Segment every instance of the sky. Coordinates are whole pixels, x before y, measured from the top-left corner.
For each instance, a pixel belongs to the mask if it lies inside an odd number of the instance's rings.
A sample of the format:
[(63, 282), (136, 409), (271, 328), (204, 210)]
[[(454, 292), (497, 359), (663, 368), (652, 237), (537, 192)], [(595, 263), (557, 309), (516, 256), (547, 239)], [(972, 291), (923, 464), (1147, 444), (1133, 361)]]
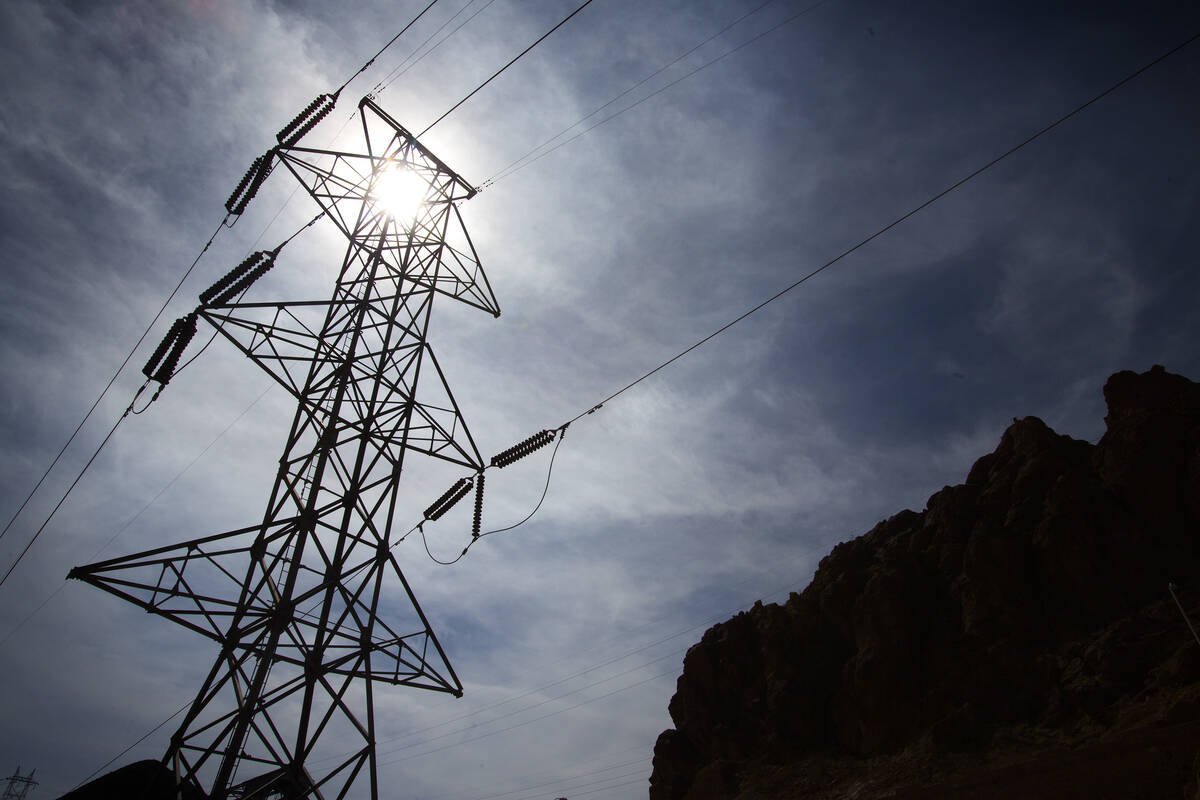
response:
[[(684, 652), (713, 622), (804, 588), (825, 552), (965, 475), (1015, 417), (1037, 415), (1059, 432), (1094, 442), (1103, 432), (1103, 382), (1114, 371), (1156, 365), (1199, 379), (1200, 45), (1193, 43), (698, 349), (571, 424), (550, 468), (550, 448), (489, 476), (484, 527), (514, 524), (546, 498), (529, 523), (483, 540), (453, 567), (438, 566), (414, 537), (394, 551), (465, 688), (464, 697), (399, 688), (377, 693), (384, 795), (417, 798), (642, 798)], [(1200, 31), (1197, 3), (977, 2), (597, 0), (421, 138), (434, 154), (484, 190), (460, 209), (503, 312), (499, 319), (450, 301), (437, 304), (428, 337), (484, 458), (580, 414)], [(0, 149), (7, 170), (0, 225), (0, 516), (15, 512), (224, 217), (223, 202), (248, 165), (309, 100), (342, 84), (425, 5), (407, 0), (344, 5), (276, 0), (17, 0), (0, 6)], [(59, 797), (188, 703), (216, 654), (210, 642), (65, 576), (71, 567), (246, 525), (261, 517), (293, 407), (261, 371), (219, 340), (170, 384), (147, 412), (124, 421), (0, 592), (0, 770), (37, 768), (37, 797)], [(576, 0), (443, 0), (345, 89), (337, 108), (304, 142), (357, 149), (355, 103), (368, 91), (400, 123), (419, 132), (577, 6)], [(220, 232), (55, 470), (0, 543), (0, 568), (12, 564), (143, 383), (139, 368), (174, 318), (191, 310), (199, 293), (250, 252), (283, 242), (318, 211), (287, 172), (277, 169), (237, 224)], [(297, 236), (256, 291), (264, 297), (327, 295), (346, 245), (326, 221)], [(427, 530), (430, 552), (445, 560), (469, 541), (469, 502)], [(411, 522), (456, 476), (412, 465), (404, 499)], [(168, 723), (111, 764), (161, 757), (173, 726)], [(516, 161), (611, 118), (530, 163)]]

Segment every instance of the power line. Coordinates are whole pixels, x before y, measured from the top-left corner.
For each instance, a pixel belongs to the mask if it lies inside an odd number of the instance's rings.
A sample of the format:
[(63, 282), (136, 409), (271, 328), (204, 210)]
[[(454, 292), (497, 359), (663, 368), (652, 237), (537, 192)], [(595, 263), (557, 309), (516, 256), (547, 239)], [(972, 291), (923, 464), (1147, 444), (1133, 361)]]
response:
[[(1200, 38), (1200, 32), (1177, 45), (1110, 86), (983, 165), (947, 187), (790, 284), (622, 387), (555, 429), (563, 433), (574, 422), (601, 409), (606, 404), (782, 297), (851, 254), (990, 169), (1060, 125)], [(699, 67), (653, 93), (539, 156), (545, 155), (604, 122), (652, 97), (798, 18), (814, 10), (829, 0), (820, 0)], [(424, 130), (422, 136), (588, 5), (592, 0), (586, 1), (473, 90)], [(422, 520), (397, 541), (397, 545), (415, 531), (419, 531), (428, 557), (438, 564), (451, 565), (462, 559), (481, 536), (477, 536), (452, 560), (437, 559), (429, 547)], [(488, 535), (509, 530), (525, 523), (539, 510), (548, 491), (554, 460), (552, 456), (543, 493), (533, 511), (518, 524), (483, 534)], [(562, 438), (555, 446), (555, 456)]]
[(0, 641), (1, 647), (26, 624), (35, 616), (39, 613), (56, 597), (63, 591), (67, 584), (65, 581), (59, 583), (54, 591), (49, 595), (35, 608), (17, 623)]
[(582, 4), (521, 52), (465, 96), (439, 117), (427, 126), (417, 137), (419, 139), (435, 126), (442, 121), (492, 81), (561, 27), (590, 4), (594, 0), (586, 0)]
[[(1196, 33), (1119, 80), (992, 159), (854, 244), (832, 258), (674, 355), (623, 386), (554, 429), (563, 431), (576, 421), (601, 409), (608, 403), (756, 313), (949, 194), (961, 187), (1125, 85), (1168, 58), (1200, 39), (1200, 33)], [(802, 14), (807, 13), (828, 0), (821, 1), (737, 47), (743, 47)], [(426, 543), (426, 549), (431, 559), (441, 564), (453, 564), (464, 556), (477, 539), (473, 539), (453, 561), (440, 561), (433, 556)], [(422, 523), (413, 528), (425, 536)], [(735, 51), (729, 51), (703, 67), (729, 55)], [(518, 524), (523, 524), (533, 517), (532, 513)], [(540, 500), (534, 513), (542, 506)]]
[[(209, 249), (222, 228), (228, 226), (229, 215), (227, 214), (190, 265), (168, 297), (116, 371), (110, 380), (74, 431), (13, 516), (0, 533), (0, 538), (6, 533), (25, 508), (42, 485), (47, 477), (69, 447), (75, 438), (126, 366), (176, 294), (204, 255)], [(582, 4), (535, 41), (527, 47), (428, 126), (420, 135), (422, 136), (452, 113), (522, 57), (547, 38), (586, 7), (593, 0), (586, 0)], [(333, 94), (334, 98), (356, 77), (370, 67), (377, 58), (393, 44), (423, 16), (435, 5), (438, 0), (432, 0), (428, 5), (390, 40), (370, 59), (356, 72), (341, 85)], [(0, 581), (1, 586), (15, 567), (21, 560), (51, 519), (47, 518), (32, 539), (22, 551), (15, 562)], [(66, 499), (70, 492), (82, 477), (82, 472), (71, 485), (50, 516), (52, 517)], [(115, 430), (116, 426), (108, 435), (89, 461), (88, 466), (92, 463)], [(249, 199), (240, 189), (235, 191), (235, 195), (243, 194), (244, 199)], [(302, 113), (293, 123), (293, 126), (306, 114)], [(315, 222), (318, 217), (300, 229), (302, 230)], [(252, 196), (253, 189), (246, 192)], [(291, 240), (296, 234), (286, 240)], [(488, 533), (494, 533), (500, 531), (492, 531)]]
[[(361, 745), (346, 762), (305, 774), (301, 793), (338, 784), (346, 795), (362, 775), (369, 777), (371, 796), (378, 794), (372, 692), (346, 694), (350, 685), (378, 680), (462, 696), (461, 684), (395, 561), (387, 552), (397, 494), (405, 452), (420, 451), (476, 471), (484, 466), (442, 372), (431, 354), (425, 376), (435, 381), (440, 401), (430, 402), (417, 389), (419, 367), (395, 361), (396, 353), (428, 354), (429, 304), (435, 291), (497, 316), (498, 308), (472, 246), (454, 241), (468, 236), (454, 206), (475, 190), (369, 99), (360, 103), (366, 152), (329, 153), (290, 144), (309, 124), (293, 122), (278, 135), (282, 145), (272, 150), (350, 241), (330, 300), (281, 300), (247, 305), (276, 309), (269, 322), (249, 322), (220, 309), (239, 306), (238, 295), (272, 266), (279, 250), (256, 252), (200, 294), (200, 306), (180, 322), (150, 360), (155, 379), (166, 385), (199, 318), (244, 326), (244, 338), (229, 334), (242, 352), (295, 395), (297, 406), (262, 523), (73, 569), (69, 574), (222, 643), (224, 652), (238, 649), (237, 660), (220, 655), (172, 739), (165, 761), (176, 759), (178, 781), (201, 781), (219, 796), (237, 790), (239, 766), (276, 768), (265, 776), (293, 774), (322, 740), (346, 747), (348, 735)], [(372, 186), (380, 170), (360, 171), (363, 158), (373, 167), (381, 152), (400, 153), (422, 182), (425, 202), (411, 221), (378, 209)], [(198, 551), (209, 566), (237, 582), (235, 561), (249, 561), (246, 581), (216, 593), (188, 579), (170, 590), (172, 602), (161, 603), (162, 573), (143, 568), (156, 560), (172, 575), (194, 562)], [(287, 607), (289, 619), (297, 620), (296, 606), (322, 596), (322, 610), (315, 621), (267, 628), (244, 624), (265, 607)], [(381, 617), (396, 606), (379, 588), (389, 576), (404, 585), (408, 601), (398, 635)], [(296, 695), (293, 675), (270, 675), (271, 664), (294, 661), (295, 647), (307, 653), (303, 696)], [(349, 636), (365, 648), (352, 664), (327, 647), (330, 639)], [(428, 275), (442, 275), (436, 286), (425, 286), (411, 266), (417, 258)], [(350, 583), (344, 569), (353, 564), (367, 564), (366, 578)], [(301, 384), (293, 371), (293, 360), (307, 363), (307, 376)], [(349, 229), (342, 202), (356, 206), (355, 227)], [(232, 721), (229, 728), (215, 731), (209, 712)], [(338, 542), (335, 557), (321, 543), (331, 531)], [(235, 711), (224, 712), (229, 690), (237, 694)], [(282, 741), (292, 729), (297, 734), (294, 750)], [(341, 366), (327, 375), (330, 352)], [(301, 114), (303, 119), (328, 98), (322, 97)], [(343, 500), (330, 506), (325, 500), (331, 491)], [(241, 210), (244, 197), (239, 185), (235, 207)], [(295, 524), (311, 514), (313, 525)], [(256, 569), (266, 582), (252, 580)]]
[(627, 786), (632, 786), (638, 784), (644, 784), (648, 782), (648, 778), (630, 780), (617, 784), (603, 787), (583, 792), (571, 792), (576, 798), (597, 793), (597, 792), (623, 788)]
[[(185, 282), (208, 251), (223, 228), (228, 226), (229, 215), (227, 214), (188, 267), (168, 296), (71, 434), (12, 516), (0, 532), (0, 540), (6, 534), (44, 483), (119, 377)], [(370, 67), (372, 63), (435, 5), (439, 0), (432, 1), (334, 92), (335, 97), (356, 77)], [(33, 543), (32, 539), (22, 551), (15, 562), (0, 580), (2, 586)], [(51, 518), (82, 476), (81, 472), (51, 513)], [(98, 456), (101, 449), (115, 430), (116, 425), (90, 459), (88, 465)], [(37, 538), (49, 521), (49, 517), (33, 538)], [(319, 216), (301, 230), (314, 223)]]
[[(132, 402), (102, 441), (58, 502), (30, 540), (21, 551), (0, 580), (0, 587), (5, 583), (46, 528), (99, 455), (104, 447), (133, 408)], [(138, 391), (139, 396), (142, 390)]]
[(381, 55), (432, 8), (439, 0), (431, 0), (428, 5), (390, 40), (356, 72), (349, 78), (336, 90), (334, 94), (339, 94), (351, 82), (357, 77), (368, 69), (380, 55)]
[[(137, 415), (143, 413), (159, 396), (167, 383), (162, 382), (146, 405), (138, 411), (135, 404), (152, 380), (147, 380), (137, 391), (133, 399), (78, 473), (61, 497), (7, 570), (0, 579), (0, 587), (5, 583), (49, 524), (106, 446), (122, 422), (131, 414)], [(74, 438), (128, 363), (136, 351), (214, 240), (220, 229), (220, 225), (176, 285), (138, 341), (119, 367), (91, 408), (20, 508), (25, 507)], [(200, 351), (181, 366), (171, 371), (168, 379), (189, 366), (212, 342), (222, 327), (218, 326), (217, 330)], [(276, 254), (302, 232), (314, 224), (323, 214), (302, 226), (276, 247)], [(7, 525), (11, 526), (19, 514), (19, 510)], [(250, 288), (247, 283), (241, 294)], [(17, 626), (24, 625), (28, 617)], [(37, 613), (45, 603), (33, 612)]]
[(175, 296), (210, 247), (223, 226), (223, 222), (215, 230), (199, 253), (191, 263), (102, 390), (58, 453), (51, 462), (28, 495), (0, 533), (0, 539), (5, 535), (29, 503), (95, 411)]
[[(392, 741), (403, 738), (410, 738), (456, 722), (471, 718), (516, 701), (535, 695), (621, 661), (702, 628), (706, 629), (716, 622), (729, 618), (744, 610), (755, 601), (737, 606), (731, 610), (710, 616), (701, 622), (684, 629), (672, 633), (619, 655), (523, 693), (477, 710), (428, 727), (407, 732), (383, 741)], [(791, 589), (796, 583), (791, 583), (759, 596), (758, 600), (773, 597), (783, 591)], [(643, 663), (639, 668), (644, 667), (661, 659), (656, 659)], [(588, 688), (604, 681), (600, 681), (580, 688)], [(534, 706), (528, 706), (519, 710), (526, 711)], [(493, 717), (490, 722), (504, 717)]]
[[(389, 739), (380, 739), (380, 743), (415, 736), (486, 712), (539, 693), (610, 665), (701, 628), (706, 628), (715, 622), (734, 616), (753, 603), (743, 603), (732, 610), (712, 615), (697, 624), (636, 648), (616, 657), (576, 672), (547, 684), (477, 710), (425, 728), (412, 730)], [(636, 667), (608, 678), (603, 681), (597, 681), (553, 699), (561, 699), (629, 673), (634, 672), (681, 651), (673, 651), (669, 654), (643, 663)], [(83, 780), (85, 782), (165, 725), (183, 710), (184, 706), (139, 739), (134, 743)], [(572, 710), (588, 703), (611, 696), (622, 691), (642, 685), (649, 681), (641, 681), (607, 694), (552, 713), (527, 722), (532, 722)], [(792, 589), (796, 584), (792, 582), (760, 595), (758, 601), (773, 597), (784, 591)], [(489, 720), (485, 724), (527, 711), (545, 703), (541, 702)], [(527, 723), (521, 723), (477, 738), (482, 738), (498, 733), (506, 732), (516, 727), (520, 727)], [(417, 745), (411, 744), (402, 746), (390, 752), (395, 753)], [(438, 751), (447, 749), (456, 745), (438, 747)], [(472, 739), (460, 743), (465, 744), (476, 740)], [(459, 733), (465, 732), (468, 728), (457, 731)]]
[(79, 788), (105, 769), (144, 741), (184, 711), (190, 704), (190, 702), (182, 706), (172, 714), (137, 740), (79, 782), (71, 791)]
[(671, 88), (679, 83), (813, 10), (830, 0), (822, 0), (785, 19), (768, 29), (715, 58), (698, 66), (677, 79), (597, 122), (574, 136), (559, 143), (530, 159), (533, 154), (635, 90), (772, 3), (777, 0), (768, 0), (738, 17), (704, 40), (629, 87), (602, 105), (537, 146), (499, 171), (481, 184), (481, 189), (488, 187), (588, 133), (592, 130)]
[[(572, 764), (579, 769), (603, 762), (607, 762), (619, 756), (624, 757), (633, 752), (645, 753), (645, 745), (640, 743), (618, 751), (606, 753), (600, 756), (593, 755), (579, 759), (573, 759)], [(509, 780), (514, 782), (527, 781), (544, 781), (558, 774), (552, 769), (543, 768), (535, 772), (513, 777)], [(466, 790), (449, 793), (445, 793), (428, 797), (426, 800), (448, 800), (452, 797), (456, 800), (461, 800), (461, 796)], [(476, 787), (469, 790), (477, 793), (486, 791), (496, 791), (493, 782), (484, 787)], [(603, 769), (617, 769), (627, 763), (623, 760), (619, 763), (609, 764)]]
[[(890, 230), (935, 202), (981, 174), (1024, 147), (1036, 140), (1056, 127), (1081, 112), (1088, 107), (1121, 87), (1158, 63), (1194, 42), (1196, 38), (1200, 38), (1200, 34), (1190, 38), (1181, 44), (1136, 71), (1120, 81), (1032, 135), (1023, 141), (986, 164), (930, 198), (910, 211), (881, 228), (855, 245), (788, 286), (782, 290), (715, 331), (657, 367), (610, 395), (598, 404), (592, 407), (589, 411), (593, 411), (636, 385), (700, 346), (762, 308), (826, 269), (861, 247)], [(581, 705), (603, 699), (599, 697), (571, 707), (576, 708)], [(590, 412), (586, 411), (573, 418), (572, 422)], [(452, 111), (468, 99), (470, 95), (450, 110)], [(524, 725), (539, 720), (530, 720), (520, 724)], [(451, 112), (447, 112), (443, 117), (433, 123), (436, 124)], [(489, 736), (502, 731), (497, 731), (485, 736)], [(511, 727), (504, 730), (512, 730)], [(0, 584), (4, 583), (0, 579)], [(538, 717), (542, 719), (547, 717)]]
[(619, 693), (636, 688), (656, 680), (676, 674), (677, 670), (673, 669), (631, 684), (538, 717), (520, 722), (507, 727), (419, 753), (385, 762), (381, 761), (380, 766), (389, 765), (416, 758), (420, 758), (455, 747), (471, 743), (535, 723), (576, 709), (607, 698)]
[[(700, 622), (687, 628), (677, 631), (602, 662), (590, 666), (549, 683), (470, 712), (427, 727), (411, 730), (386, 739), (379, 739), (377, 744), (411, 738), (482, 714), (520, 700), (536, 695), (580, 677), (594, 672), (675, 639), (734, 616), (757, 602), (773, 597), (796, 586), (794, 581), (759, 595), (756, 600), (738, 605), (732, 609), (712, 615)], [(514, 716), (637, 671), (670, 657), (685, 652), (689, 648), (682, 648), (641, 663), (637, 666), (580, 687), (555, 697), (546, 699), (494, 717), (471, 726), (417, 742), (402, 744), (387, 752), (393, 754), (467, 731), (476, 725), (485, 725)], [(334, 755), (327, 760), (339, 757)]]
[[(222, 222), (217, 228), (181, 278), (169, 296), (145, 330), (141, 335), (131, 350), (107, 384), (72, 434), (46, 470), (13, 516), (6, 525), (4, 529), (0, 532), (0, 539), (4, 536), (15, 521), (25, 508), (32, 498), (41, 487), (45, 480), (74, 440), (75, 437), (86, 423), (92, 414), (126, 366), (151, 330), (176, 294), (186, 280), (199, 262), (202, 257), (210, 247), (222, 228), (228, 220), (227, 215)], [(512, 163), (493, 178), (489, 179), (488, 183), (493, 183), (500, 178), (523, 167), (549, 153), (589, 131), (598, 125), (603, 123), (639, 104), (644, 101), (684, 79), (694, 74), (705, 67), (710, 65), (752, 42), (762, 37), (765, 33), (769, 33), (777, 28), (801, 15), (810, 11), (828, 0), (822, 0), (822, 1), (789, 18), (782, 23), (775, 26), (766, 32), (742, 44), (718, 58), (705, 64), (674, 82), (643, 99), (609, 117), (604, 119), (572, 138), (558, 145), (533, 159), (526, 164), (523, 164), (510, 172), (505, 172), (513, 166)], [(423, 135), (443, 120), (474, 95), (502, 73), (509, 67), (556, 31), (560, 27), (581, 11), (593, 1), (587, 0), (578, 7), (538, 39), (498, 70), (490, 77), (478, 86), (425, 129), (421, 135)], [(341, 85), (334, 93), (335, 95), (341, 92), (352, 80), (363, 72), (373, 64), (375, 60), (393, 44), (420, 19), (436, 4), (437, 0), (433, 0), (428, 5), (390, 40), (356, 72)], [(743, 15), (733, 22), (728, 25), (716, 34), (690, 50), (661, 69), (629, 89), (606, 104), (596, 111), (602, 110), (613, 102), (644, 83), (648, 80), (672, 65), (701, 46), (735, 25), (757, 11), (774, 1), (775, 0), (767, 0), (767, 2), (762, 4), (751, 11)], [(422, 58), (443, 42), (451, 35), (485, 9), (491, 4), (489, 2), (456, 28), (436, 45), (420, 57)], [(512, 529), (526, 522), (540, 507), (541, 501), (531, 514), (519, 523), (499, 530), (491, 531), (484, 535), (488, 535), (492, 533), (497, 533)], [(439, 563), (446, 564), (454, 564), (466, 553), (465, 549), (458, 557), (451, 561), (440, 561), (429, 552), (430, 558)], [(321, 215), (318, 215), (314, 220), (304, 227), (311, 225), (319, 219)], [(23, 556), (24, 552), (28, 550), (28, 544), (25, 549), (18, 558), (18, 563)], [(518, 162), (524, 160), (528, 155), (518, 159)], [(98, 450), (92, 457), (94, 459), (99, 452)], [(0, 579), (0, 585), (4, 583), (4, 579)], [(295, 234), (286, 241), (290, 241), (296, 234)], [(598, 112), (592, 112), (589, 117)], [(535, 148), (531, 153), (536, 151), (539, 148)], [(548, 489), (549, 477), (548, 475), (547, 487)], [(537, 147), (542, 147), (545, 143), (542, 144)], [(542, 498), (544, 500), (545, 494), (544, 492)], [(422, 530), (422, 536), (424, 539), (424, 534)], [(426, 550), (429, 550), (427, 543)], [(276, 217), (279, 217), (277, 212)], [(110, 432), (109, 436), (113, 435)], [(64, 496), (63, 500), (67, 499)], [(29, 544), (32, 545), (32, 540)], [(11, 567), (9, 571), (11, 574)], [(282, 208), (279, 210), (282, 212)], [(39, 535), (41, 530), (39, 529)]]
[[(627, 772), (621, 775), (607, 777), (578, 784), (572, 783), (573, 779), (548, 785), (557, 785), (556, 789), (544, 797), (568, 792), (577, 797), (617, 788), (638, 783), (648, 783), (648, 776), (644, 768)], [(584, 793), (577, 790), (598, 787)], [(635, 780), (627, 780), (635, 776), (642, 776)], [(611, 781), (624, 781), (615, 784)]]
[(604, 405), (780, 298), (861, 248), (990, 169), (1041, 137), (1176, 53), (1195, 42), (1200, 36), (1199, 32), (1134, 71), (965, 176), (961, 178), (837, 255), (696, 342), (606, 397), (598, 403), (569, 420), (568, 425), (597, 410)]
[[(686, 647), (666, 653), (651, 660), (605, 678), (582, 686), (554, 697), (548, 697), (537, 702), (497, 716), (478, 724), (485, 725), (513, 717), (531, 710), (563, 699), (644, 669), (651, 665), (686, 652)], [(472, 728), (450, 731), (418, 742), (401, 745), (379, 755), (390, 755), (464, 733)]]
[(565, 438), (566, 424), (558, 429), (558, 435), (549, 463), (544, 487), (542, 493), (533, 509), (519, 522), (501, 528), (490, 530), (473, 537), (471, 542), (464, 548), (458, 556), (451, 560), (441, 560), (435, 557), (430, 550), (424, 531), (422, 522), (399, 539), (392, 547), (396, 546), (415, 530), (419, 531), (427, 554), (431, 560), (440, 565), (446, 566), (453, 565), (463, 558), (474, 544), (481, 539), (487, 536), (512, 530), (525, 524), (535, 515), (541, 507), (548, 493), (558, 450)]
[[(205, 245), (182, 276), (177, 284), (129, 353), (118, 368), (110, 380), (77, 427), (26, 498), (0, 534), (0, 539), (6, 533), (42, 485), (49, 474), (70, 446), (75, 437), (86, 423), (95, 409), (122, 372), (172, 300), (201, 259), (211, 246), (216, 237), (228, 221), (230, 215), (226, 215), (210, 237)], [(443, 114), (422, 132), (422, 136), (452, 113), (522, 57), (547, 38), (592, 2), (592, 0), (587, 0), (512, 59)], [(335, 98), (353, 79), (363, 72), (385, 51), (394, 43), (426, 13), (430, 10), (437, 0), (433, 0), (398, 33), (390, 40), (370, 59), (356, 72), (341, 85), (333, 94)], [(20, 553), (14, 563), (0, 580), (1, 587), (38, 537), (78, 482), (84, 476), (81, 472), (46, 520), (35, 534), (33, 538)], [(99, 454), (101, 450), (115, 431), (116, 426), (111, 430), (84, 468), (84, 472)], [(541, 502), (539, 501), (538, 505), (525, 520), (507, 528), (494, 531), (489, 531), (486, 535), (512, 529), (524, 523), (540, 508)], [(440, 561), (429, 552), (430, 558), (444, 564), (453, 564), (465, 554), (469, 546), (453, 561), (446, 562)], [(319, 215), (300, 229), (301, 231), (315, 223), (322, 215)], [(298, 231), (287, 239), (284, 244), (291, 241), (300, 231)], [(195, 356), (183, 366), (186, 366), (195, 360)], [(467, 20), (468, 23), (475, 15)], [(547, 490), (549, 483), (548, 475)], [(239, 189), (235, 195), (240, 193)], [(426, 543), (426, 550), (429, 550)], [(126, 414), (130, 413), (127, 409)]]
[[(420, 729), (415, 730), (387, 739), (381, 739), (376, 743), (381, 743), (414, 737), (460, 721), (476, 717), (486, 712), (525, 698), (536, 695), (577, 678), (618, 662), (670, 640), (692, 632), (699, 627), (708, 627), (708, 621), (630, 651), (622, 655), (592, 666), (542, 686), (466, 714)], [(532, 709), (577, 693), (638, 670), (686, 650), (676, 650), (630, 669), (599, 681), (590, 683), (556, 697), (543, 700), (491, 718), (480, 723), (472, 723), (472, 727), (479, 724), (485, 725), (520, 714)], [(395, 753), (470, 730), (468, 727), (417, 742), (402, 744), (387, 752)]]
[(392, 81), (406, 74), (425, 58), (481, 13), (493, 4), (496, 0), (489, 0), (465, 20), (453, 29), (429, 49), (417, 56), (425, 46), (439, 33), (472, 5), (476, 0), (470, 1), (432, 33), (407, 57), (371, 89), (372, 93), (381, 93), (387, 89)]
[[(642, 780), (646, 780), (647, 776), (645, 770), (649, 757), (645, 757), (636, 761), (632, 761), (620, 766), (627, 767), (636, 763), (641, 764), (642, 768), (624, 773), (620, 775), (613, 775), (580, 783), (574, 783), (581, 778), (591, 777), (602, 772), (612, 771), (621, 767), (613, 767), (603, 770), (548, 781), (522, 789), (496, 794), (481, 796), (470, 800), (496, 800), (523, 790), (555, 788), (546, 797), (568, 793), (573, 795), (588, 794), (594, 792), (577, 792), (577, 790), (593, 787), (613, 781), (629, 779), (635, 775), (643, 775)], [(592, 791), (600, 791), (616, 787), (612, 785), (605, 785)]]
[[(452, 796), (464, 800), (495, 800), (519, 792), (534, 790), (552, 786), (561, 785), (565, 782), (601, 774), (607, 772), (628, 767), (634, 764), (643, 764), (651, 757), (643, 756), (636, 759), (628, 760), (615, 764), (566, 777), (557, 777), (551, 780), (534, 779), (532, 776), (515, 780), (539, 780), (539, 782), (524, 785), (508, 791), (475, 796), (463, 799), (459, 792), (452, 795), (438, 795), (425, 800), (435, 800)], [(630, 749), (642, 749), (640, 745)]]

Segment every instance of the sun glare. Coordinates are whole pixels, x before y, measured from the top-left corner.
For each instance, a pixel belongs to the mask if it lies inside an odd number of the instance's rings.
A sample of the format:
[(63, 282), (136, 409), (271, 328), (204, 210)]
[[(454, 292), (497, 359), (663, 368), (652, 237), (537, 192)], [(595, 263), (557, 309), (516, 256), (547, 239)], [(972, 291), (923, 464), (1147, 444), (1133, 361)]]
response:
[(415, 218), (424, 200), (428, 187), (426, 181), (413, 171), (400, 164), (392, 164), (384, 167), (375, 181), (370, 195), (380, 210), (402, 224), (407, 225)]

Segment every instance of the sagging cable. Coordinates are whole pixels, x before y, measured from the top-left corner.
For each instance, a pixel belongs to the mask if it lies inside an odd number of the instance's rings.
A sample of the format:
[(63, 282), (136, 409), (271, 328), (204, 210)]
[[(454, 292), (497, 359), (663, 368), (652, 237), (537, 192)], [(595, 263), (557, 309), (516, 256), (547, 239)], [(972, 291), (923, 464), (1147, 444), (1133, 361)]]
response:
[(250, 201), (257, 193), (262, 184), (270, 173), (275, 155), (275, 148), (255, 159), (225, 203), (225, 207), (228, 213), (235, 216), (241, 215)]
[(200, 302), (206, 306), (227, 304), (247, 289), (273, 267), (279, 248), (273, 251), (259, 251), (248, 257), (199, 296)]
[(557, 430), (543, 430), (491, 458), (490, 465), (496, 467), (502, 468), (516, 461), (529, 455), (553, 441), (556, 435)]
[(557, 440), (552, 452), (542, 493), (535, 507), (520, 521), (504, 527), (494, 529), (479, 534), (479, 524), (481, 515), (483, 471), (475, 475), (478, 481), (476, 503), (476, 519), (472, 539), (455, 558), (448, 560), (438, 559), (430, 550), (424, 529), (424, 521), (419, 523), (395, 543), (403, 542), (412, 532), (419, 532), (425, 549), (431, 560), (438, 564), (448, 566), (456, 563), (467, 555), (468, 551), (480, 540), (487, 536), (510, 531), (525, 524), (540, 510), (548, 493), (558, 450), (565, 437), (566, 430), (570, 422), (555, 431)]
[(425, 510), (424, 515), (425, 520), (435, 521), (439, 519), (452, 507), (468, 493), (472, 487), (472, 479), (464, 477), (460, 479), (438, 499)]
[(338, 93), (330, 94), (326, 93), (320, 95), (303, 110), (286, 126), (278, 132), (276, 137), (280, 146), (287, 147), (293, 146), (319, 123), (326, 116), (334, 109), (338, 98)]
[(196, 333), (197, 327), (197, 319), (195, 311), (175, 321), (162, 341), (152, 354), (142, 371), (149, 378), (157, 381), (165, 386), (173, 375), (182, 353)]
[(126, 414), (140, 415), (149, 409), (149, 408), (158, 398), (164, 387), (161, 383), (152, 396), (141, 409), (136, 408), (136, 403), (150, 383), (148, 379), (137, 391), (133, 399), (126, 410)]

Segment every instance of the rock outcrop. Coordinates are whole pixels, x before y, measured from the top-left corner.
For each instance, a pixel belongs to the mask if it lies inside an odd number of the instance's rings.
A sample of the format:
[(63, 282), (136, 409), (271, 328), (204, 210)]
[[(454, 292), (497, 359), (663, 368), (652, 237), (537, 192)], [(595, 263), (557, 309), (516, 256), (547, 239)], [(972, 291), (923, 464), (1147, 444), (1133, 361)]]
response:
[(1195, 623), (1200, 625), (1200, 385), (1156, 367), (1144, 374), (1118, 372), (1105, 385), (1107, 431), (1096, 446), (1058, 434), (1033, 417), (1013, 421), (994, 452), (976, 461), (964, 483), (934, 493), (923, 512), (902, 511), (855, 540), (839, 544), (820, 564), (810, 585), (781, 605), (761, 605), (711, 629), (689, 651), (669, 710), (676, 727), (661, 734), (655, 748), (650, 800), (703, 800), (707, 798), (1062, 797), (1196, 797), (1200, 718), (1200, 648), (1167, 587), (1170, 581)]
[(185, 784), (177, 788), (172, 771), (159, 761), (144, 760), (129, 764), (102, 776), (61, 796), (60, 800), (206, 800), (202, 791), (190, 784)]

